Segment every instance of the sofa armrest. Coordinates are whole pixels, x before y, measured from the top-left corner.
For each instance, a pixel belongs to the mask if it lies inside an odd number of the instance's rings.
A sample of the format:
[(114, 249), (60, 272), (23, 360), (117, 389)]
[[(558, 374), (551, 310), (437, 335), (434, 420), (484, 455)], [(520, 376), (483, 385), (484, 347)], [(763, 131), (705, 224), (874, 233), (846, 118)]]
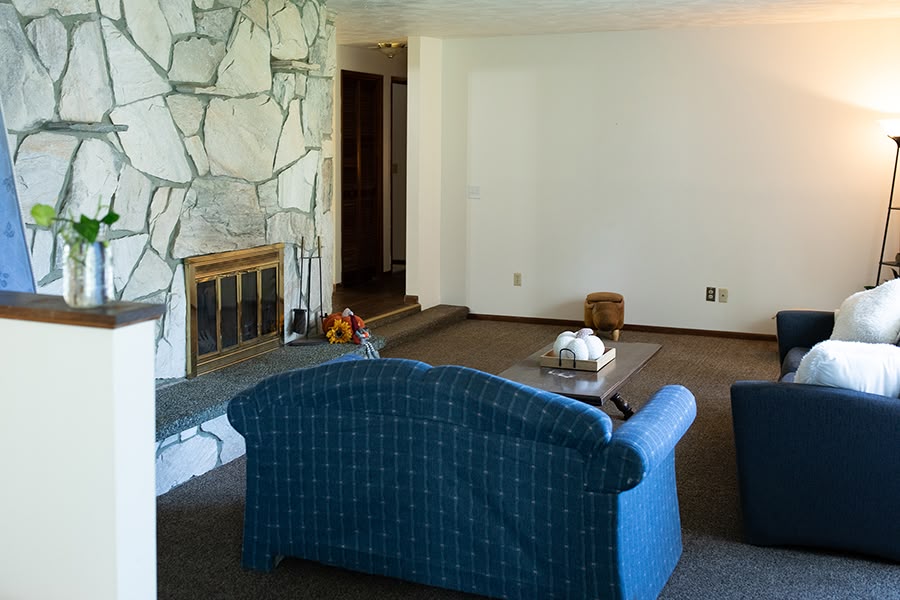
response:
[(790, 443), (806, 443), (811, 439), (838, 440), (837, 451), (844, 454), (849, 446), (839, 440), (861, 434), (860, 442), (874, 435), (884, 434), (884, 441), (899, 444), (896, 433), (900, 428), (900, 399), (842, 388), (808, 384), (761, 381), (736, 381), (731, 388), (731, 400), (736, 438), (753, 437), (758, 439), (767, 432), (772, 432), (775, 428), (784, 429)]
[(740, 380), (732, 385), (731, 396), (737, 465), (745, 538), (751, 543), (765, 545), (805, 545), (841, 548), (900, 559), (900, 440), (900, 400), (875, 394), (817, 385)]
[(804, 310), (783, 310), (776, 314), (777, 337), (779, 352), (779, 365), (784, 364), (784, 358), (791, 349), (796, 347), (809, 348), (830, 337), (834, 326), (835, 313), (832, 311)]
[(897, 434), (900, 429), (900, 399), (842, 388), (816, 385), (762, 381), (738, 381), (731, 386), (731, 401), (735, 439), (738, 455), (738, 470), (754, 468), (765, 461), (768, 476), (774, 476), (779, 456), (789, 456), (794, 469), (801, 459), (810, 461), (793, 476), (811, 477), (815, 472), (824, 480), (832, 482), (837, 472), (843, 477), (855, 477), (867, 469), (883, 469), (890, 463), (889, 473), (895, 488), (894, 500), (900, 497), (900, 479), (895, 474), (900, 471), (900, 439)]
[(651, 470), (669, 456), (696, 416), (696, 404), (693, 394), (682, 385), (667, 385), (656, 392), (645, 406), (615, 431), (609, 444), (600, 449), (587, 463), (587, 488), (594, 491), (611, 492), (620, 492), (636, 487)]

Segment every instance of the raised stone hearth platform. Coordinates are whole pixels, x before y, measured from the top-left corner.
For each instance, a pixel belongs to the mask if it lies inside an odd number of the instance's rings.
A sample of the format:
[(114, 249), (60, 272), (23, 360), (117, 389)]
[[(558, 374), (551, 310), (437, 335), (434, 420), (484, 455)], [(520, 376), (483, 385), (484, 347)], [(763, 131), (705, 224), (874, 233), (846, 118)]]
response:
[[(228, 402), (234, 395), (270, 375), (293, 369), (316, 365), (349, 352), (362, 353), (362, 348), (354, 344), (284, 347), (241, 363), (192, 379), (157, 380), (156, 493), (162, 494), (193, 477), (198, 476), (245, 454), (244, 440), (230, 425), (225, 414)], [(429, 332), (461, 322), (468, 317), (468, 307), (439, 305), (395, 321), (379, 324), (379, 318), (372, 319), (373, 344), (379, 351), (389, 345), (395, 347), (418, 336), (425, 331)]]
[[(193, 379), (159, 380), (156, 395), (157, 417), (156, 454), (156, 494), (161, 494), (186, 481), (242, 456), (245, 452), (244, 440), (230, 425), (225, 414), (228, 402), (234, 395), (273, 374), (316, 365), (350, 352), (363, 353), (362, 347), (355, 344), (324, 344), (308, 346), (286, 346), (238, 364)], [(373, 335), (373, 345), (378, 349), (384, 348), (384, 339)]]
[(157, 442), (156, 459), (156, 494), (160, 495), (196, 476), (201, 475), (219, 466), (227, 463), (245, 454), (244, 439), (230, 425), (224, 413), (218, 417)]

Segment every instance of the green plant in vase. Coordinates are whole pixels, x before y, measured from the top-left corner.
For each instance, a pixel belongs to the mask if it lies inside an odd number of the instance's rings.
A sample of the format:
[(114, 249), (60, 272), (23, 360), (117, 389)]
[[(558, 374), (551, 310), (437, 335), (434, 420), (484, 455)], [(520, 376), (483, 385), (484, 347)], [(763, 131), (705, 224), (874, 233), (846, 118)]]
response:
[(50, 228), (57, 222), (58, 233), (67, 244), (76, 244), (85, 243), (92, 244), (96, 242), (101, 230), (102, 225), (110, 225), (116, 222), (119, 218), (118, 214), (110, 210), (101, 218), (92, 218), (82, 214), (77, 220), (58, 216), (54, 208), (46, 204), (37, 204), (31, 209), (31, 214), (37, 225)]
[(39, 226), (51, 228), (55, 226), (57, 232), (64, 241), (63, 280), (63, 297), (70, 306), (77, 308), (89, 308), (99, 306), (113, 299), (112, 272), (111, 258), (107, 241), (98, 239), (105, 226), (111, 225), (119, 219), (119, 215), (110, 209), (101, 217), (99, 207), (95, 218), (82, 214), (77, 219), (58, 215), (54, 207), (44, 204), (36, 204), (31, 211), (31, 215)]

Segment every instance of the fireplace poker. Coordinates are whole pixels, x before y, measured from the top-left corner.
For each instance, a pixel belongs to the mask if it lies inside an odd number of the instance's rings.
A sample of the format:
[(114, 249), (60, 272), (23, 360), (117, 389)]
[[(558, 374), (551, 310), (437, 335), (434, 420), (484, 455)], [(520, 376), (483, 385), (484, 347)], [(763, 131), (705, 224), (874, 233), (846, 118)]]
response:
[(303, 307), (303, 254), (305, 243), (302, 236), (297, 257), (299, 265), (299, 296), (298, 308), (293, 309), (292, 314), (293, 314), (292, 331), (297, 334), (302, 335), (306, 335), (308, 328), (308, 323), (307, 312)]
[[(303, 277), (303, 260), (307, 260), (306, 275), (306, 309), (301, 308), (296, 310), (303, 318), (304, 338), (291, 341), (287, 344), (291, 346), (315, 345), (328, 343), (324, 336), (321, 325), (324, 321), (325, 314), (316, 322), (316, 334), (322, 334), (322, 337), (310, 338), (310, 322), (315, 319), (311, 304), (311, 287), (313, 260), (316, 259), (319, 267), (320, 294), (320, 312), (324, 306), (323, 299), (321, 265), (321, 242), (317, 236), (318, 256), (312, 256), (316, 249), (311, 249), (311, 253), (305, 256), (305, 240), (301, 237), (300, 252), (300, 277), (301, 299), (302, 301)], [(300, 333), (295, 326), (294, 331)]]
[(319, 322), (323, 324), (327, 316), (324, 311), (323, 287), (322, 272), (322, 260), (321, 241), (320, 236), (317, 236), (317, 260), (319, 279), (319, 288), (320, 304), (319, 308), (320, 318)]

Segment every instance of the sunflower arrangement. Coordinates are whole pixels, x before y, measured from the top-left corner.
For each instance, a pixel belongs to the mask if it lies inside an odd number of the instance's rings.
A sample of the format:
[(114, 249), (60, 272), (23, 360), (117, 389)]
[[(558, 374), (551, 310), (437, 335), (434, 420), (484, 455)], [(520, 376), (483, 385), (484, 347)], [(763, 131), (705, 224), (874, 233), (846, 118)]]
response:
[(350, 341), (352, 336), (352, 330), (349, 322), (341, 318), (333, 319), (331, 326), (327, 329), (326, 334), (329, 343), (346, 343)]

